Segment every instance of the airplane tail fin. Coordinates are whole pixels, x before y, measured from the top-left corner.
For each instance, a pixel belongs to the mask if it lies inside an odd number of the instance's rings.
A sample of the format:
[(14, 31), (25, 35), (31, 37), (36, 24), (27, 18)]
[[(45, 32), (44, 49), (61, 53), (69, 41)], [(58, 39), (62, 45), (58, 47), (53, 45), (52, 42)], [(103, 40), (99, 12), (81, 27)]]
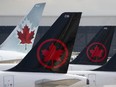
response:
[(66, 12), (61, 15), (51, 27), (37, 43), (32, 49), (18, 65), (13, 68), (12, 68), (7, 71), (12, 71), (29, 72), (44, 72), (61, 73), (66, 73), (68, 68), (69, 63), (72, 51), (75, 39), (78, 27), (81, 15), (81, 13), (75, 12)]
[(38, 29), (40, 19), (41, 19), (43, 11), (45, 4), (46, 3), (41, 3), (34, 5), (34, 6), (30, 12), (29, 12), (27, 16), (25, 16), (23, 20), (19, 23), (13, 31), (3, 43), (1, 44), (0, 49), (3, 50), (17, 51), (18, 52), (26, 53), (30, 51), (32, 47), (34, 40), (35, 37)]
[(113, 58), (112, 56), (109, 61), (107, 63), (100, 67), (92, 71), (116, 71), (116, 53), (114, 56), (113, 54)]
[(78, 64), (93, 65), (102, 65), (106, 63), (107, 61), (108, 56), (112, 40), (115, 28), (114, 26), (104, 26), (95, 36), (89, 43), (82, 51), (71, 63), (72, 64)]

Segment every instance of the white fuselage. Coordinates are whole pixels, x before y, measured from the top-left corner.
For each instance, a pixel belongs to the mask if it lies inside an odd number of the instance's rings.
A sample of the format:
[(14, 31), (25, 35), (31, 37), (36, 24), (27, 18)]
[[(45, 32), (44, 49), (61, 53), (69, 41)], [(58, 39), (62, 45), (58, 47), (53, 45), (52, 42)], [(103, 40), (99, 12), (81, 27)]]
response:
[(109, 72), (95, 71), (68, 71), (69, 74), (77, 75), (87, 77), (89, 80), (89, 87), (116, 87), (116, 72)]
[(25, 57), (26, 53), (24, 53), (13, 51), (0, 50), (0, 62), (4, 61), (8, 61), (21, 59)]
[(5, 70), (11, 69), (12, 68), (18, 64), (16, 63), (1, 63), (0, 66), (0, 71)]
[(15, 66), (16, 64), (17, 66), (17, 63), (25, 57), (26, 53), (24, 53), (13, 51), (0, 50), (0, 70), (7, 70)]
[(68, 70), (71, 71), (79, 71), (88, 70), (92, 70), (97, 68), (101, 66), (99, 65), (88, 65), (76, 64), (69, 64), (69, 66)]
[(77, 87), (82, 87), (86, 85), (86, 83), (87, 79), (85, 77), (81, 77), (76, 75), (64, 74), (48, 73), (42, 73), (36, 72), (38, 73), (32, 72), (34, 73), (20, 72), (13, 72), (5, 71), (1, 71), (0, 74), (0, 87), (75, 87), (79, 86)]

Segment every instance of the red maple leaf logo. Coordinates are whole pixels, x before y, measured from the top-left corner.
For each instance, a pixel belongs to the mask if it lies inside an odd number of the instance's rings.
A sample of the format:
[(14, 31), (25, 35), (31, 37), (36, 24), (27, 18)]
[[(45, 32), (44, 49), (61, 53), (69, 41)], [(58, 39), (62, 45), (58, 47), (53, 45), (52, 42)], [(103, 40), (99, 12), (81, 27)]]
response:
[(52, 43), (49, 47), (49, 49), (47, 51), (46, 49), (42, 50), (42, 54), (44, 55), (44, 62), (52, 61), (52, 66), (54, 61), (58, 61), (61, 62), (61, 59), (60, 58), (62, 54), (64, 51), (60, 49), (57, 50), (55, 45)]
[(90, 50), (91, 56), (92, 58), (96, 57), (101, 58), (102, 56), (103, 50), (101, 49), (97, 46), (94, 46), (96, 47), (92, 50)]
[(25, 44), (25, 43), (29, 44), (33, 42), (30, 41), (35, 37), (33, 37), (34, 35), (34, 31), (29, 32), (30, 28), (29, 29), (27, 25), (25, 26), (24, 27), (22, 33), (21, 31), (17, 31), (18, 35), (18, 37), (21, 41), (21, 44)]
[(67, 61), (69, 52), (68, 54), (68, 51), (67, 46), (65, 45), (66, 44), (61, 41), (62, 40), (55, 39), (48, 39), (44, 41), (38, 46), (37, 53), (37, 58), (40, 64), (45, 67), (49, 69), (53, 69), (54, 68), (55, 69), (63, 66), (63, 63), (64, 65)]

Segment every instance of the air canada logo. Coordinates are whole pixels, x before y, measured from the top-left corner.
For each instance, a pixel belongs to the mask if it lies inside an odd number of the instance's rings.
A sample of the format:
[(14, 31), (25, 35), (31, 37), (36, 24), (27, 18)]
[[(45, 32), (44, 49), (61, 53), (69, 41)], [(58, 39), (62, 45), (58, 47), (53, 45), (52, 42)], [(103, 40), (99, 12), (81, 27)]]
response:
[(47, 40), (46, 40), (40, 44), (37, 50), (37, 57), (40, 64), (49, 69), (58, 68), (62, 66), (67, 60), (68, 56), (68, 50), (66, 46), (62, 41), (55, 39), (49, 39)]
[(34, 37), (34, 31), (30, 31), (30, 29), (26, 24), (23, 29), (21, 30), (23, 31), (17, 31), (18, 37), (21, 41), (20, 43), (23, 44), (31, 44), (32, 42), (31, 41)]
[(94, 43), (92, 43), (92, 44), (88, 46), (86, 53), (89, 59), (93, 62), (102, 62), (106, 57), (107, 52), (106, 48), (102, 43), (96, 42)]

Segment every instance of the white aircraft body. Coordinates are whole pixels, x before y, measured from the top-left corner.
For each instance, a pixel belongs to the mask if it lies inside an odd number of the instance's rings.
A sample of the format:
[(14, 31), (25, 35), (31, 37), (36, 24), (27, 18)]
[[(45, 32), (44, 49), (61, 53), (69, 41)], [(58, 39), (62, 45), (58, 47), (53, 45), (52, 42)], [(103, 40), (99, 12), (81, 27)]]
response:
[(77, 87), (82, 87), (86, 85), (86, 78), (84, 77), (72, 75), (66, 74), (46, 73), (28, 73), (24, 72), (26, 73), (22, 72), (24, 73), (20, 72), (0, 72), (0, 87), (75, 87), (79, 86)]
[(67, 72), (73, 75), (77, 75), (85, 77), (87, 77), (89, 81), (89, 85), (87, 86), (92, 87), (116, 87), (116, 53), (108, 62), (101, 67), (98, 68), (93, 70), (94, 71), (69, 71)]
[(22, 59), (31, 49), (33, 45), (36, 34), (39, 26), (39, 22), (42, 16), (43, 8), (44, 10), (45, 3), (40, 3), (42, 4), (36, 4), (32, 9), (27, 16), (24, 17), (24, 18), (16, 27), (8, 37), (0, 46), (0, 62), (3, 61), (1, 62), (5, 61), (9, 61), (13, 60)]
[(5, 70), (7, 70), (17, 65), (17, 63), (11, 63), (13, 62), (9, 63), (4, 63), (4, 60), (3, 63), (0, 63), (0, 71)]
[(88, 65), (76, 64), (78, 65), (73, 64), (69, 64), (69, 66), (68, 70), (71, 71), (71, 70), (74, 71), (80, 71), (87, 70), (91, 70), (101, 67), (100, 65)]
[(13, 61), (20, 60), (27, 54), (25, 53), (23, 53), (14, 51), (0, 50), (0, 62), (6, 63), (5, 62), (5, 61), (8, 62), (12, 61), (15, 60)]
[(68, 73), (73, 75), (77, 75), (85, 77), (87, 77), (89, 81), (89, 85), (87, 86), (92, 87), (104, 87), (114, 85), (116, 86), (116, 73), (114, 72), (104, 72), (98, 71), (100, 72), (96, 71), (69, 71)]

